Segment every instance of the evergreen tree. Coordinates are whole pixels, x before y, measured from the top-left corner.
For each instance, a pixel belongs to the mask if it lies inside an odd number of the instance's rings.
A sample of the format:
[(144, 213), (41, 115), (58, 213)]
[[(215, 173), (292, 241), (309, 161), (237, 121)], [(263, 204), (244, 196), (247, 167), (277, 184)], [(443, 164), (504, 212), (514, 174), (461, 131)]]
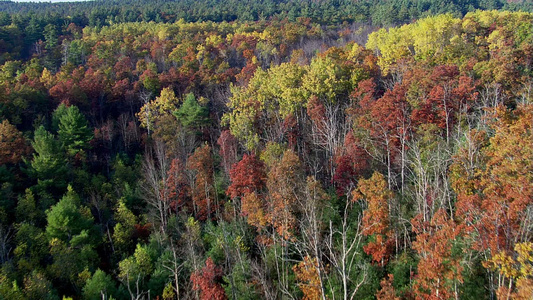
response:
[(89, 142), (93, 137), (93, 133), (89, 126), (87, 121), (76, 106), (70, 106), (64, 112), (62, 111), (59, 117), (58, 132), (59, 139), (63, 144), (67, 151), (68, 155), (73, 156), (79, 153), (83, 153), (83, 151), (89, 148)]
[(66, 183), (67, 161), (64, 155), (64, 149), (62, 144), (49, 132), (41, 125), (34, 133), (34, 138), (32, 145), (36, 153), (33, 156), (31, 163), (32, 171), (42, 185), (52, 185), (56, 187), (64, 187)]

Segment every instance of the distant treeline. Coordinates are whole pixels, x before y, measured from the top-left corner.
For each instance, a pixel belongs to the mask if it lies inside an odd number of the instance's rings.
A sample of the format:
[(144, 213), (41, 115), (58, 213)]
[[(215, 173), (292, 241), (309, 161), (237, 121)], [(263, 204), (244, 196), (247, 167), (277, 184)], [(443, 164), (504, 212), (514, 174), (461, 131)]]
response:
[(459, 16), (478, 9), (498, 9), (531, 11), (533, 6), (531, 1), (475, 0), (393, 0), (389, 1), (369, 0), (265, 0), (261, 1), (243, 0), (181, 0), (177, 1), (165, 0), (148, 1), (120, 0), (93, 1), (70, 3), (17, 3), (9, 1), (0, 1), (0, 25), (7, 25), (13, 23), (17, 25), (26, 24), (33, 19), (37, 19), (39, 23), (62, 22), (73, 22), (80, 26), (99, 26), (113, 23), (146, 21), (171, 22), (182, 19), (188, 22), (205, 21), (255, 21), (263, 19), (276, 18), (294, 20), (298, 17), (310, 18), (314, 22), (325, 24), (336, 24), (344, 22), (370, 22), (374, 25), (383, 26), (410, 22), (425, 16), (446, 13), (450, 13)]
[(28, 59), (32, 54), (36, 42), (58, 35), (71, 35), (67, 28), (71, 23), (82, 28), (87, 26), (98, 27), (119, 23), (132, 22), (156, 22), (173, 23), (181, 19), (187, 22), (212, 21), (216, 22), (277, 20), (300, 21), (305, 20), (324, 25), (338, 25), (349, 23), (362, 23), (380, 27), (410, 23), (422, 17), (446, 13), (450, 13), (459, 18), (471, 11), (499, 9), (510, 10), (533, 11), (533, 2), (528, 0), (511, 3), (500, 0), (417, 0), (393, 0), (389, 1), (367, 0), (327, 0), (323, 1), (267, 0), (262, 1), (242, 0), (182, 0), (178, 1), (162, 0), (149, 1), (117, 0), (106, 1), (97, 0), (84, 2), (60, 3), (20, 3), (8, 1), (0, 1), (0, 51), (2, 55), (0, 62), (6, 59)]

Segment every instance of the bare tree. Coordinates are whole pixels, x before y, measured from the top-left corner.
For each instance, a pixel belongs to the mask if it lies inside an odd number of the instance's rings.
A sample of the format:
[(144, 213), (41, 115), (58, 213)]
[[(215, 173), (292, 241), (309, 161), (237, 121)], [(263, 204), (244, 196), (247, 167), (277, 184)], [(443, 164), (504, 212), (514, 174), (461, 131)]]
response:
[(4, 228), (0, 223), (0, 263), (2, 264), (8, 261), (9, 259), (9, 255), (11, 251), (10, 241), (12, 233), (10, 228)]
[(141, 185), (142, 197), (151, 209), (151, 213), (150, 215), (153, 219), (154, 224), (158, 224), (162, 233), (165, 233), (170, 212), (169, 201), (169, 192), (166, 185), (170, 164), (169, 160), (165, 154), (165, 147), (163, 142), (156, 141), (152, 149), (146, 152), (142, 167), (144, 178), (143, 182)]
[(172, 256), (168, 259), (164, 259), (162, 262), (162, 266), (170, 272), (174, 283), (174, 287), (173, 288), (176, 293), (178, 300), (180, 297), (180, 291), (179, 276), (182, 271), (185, 263), (180, 261), (180, 257), (184, 254), (179, 250), (172, 237), (168, 237), (169, 243), (168, 252), (169, 250)]
[(313, 120), (313, 124), (311, 130), (312, 141), (316, 146), (325, 151), (326, 155), (326, 160), (328, 163), (328, 176), (331, 178), (335, 172), (335, 165), (333, 159), (336, 150), (343, 146), (343, 141), (350, 129), (350, 126), (347, 126), (346, 119), (344, 114), (345, 108), (341, 103), (337, 102), (336, 103), (330, 104), (324, 106), (324, 117), (319, 120)]
[[(363, 234), (362, 215), (358, 215), (354, 221), (352, 216), (350, 216), (350, 211), (354, 203), (348, 199), (345, 205), (340, 225), (334, 225), (331, 220), (329, 224), (329, 231), (325, 242), (329, 253), (329, 259), (334, 270), (342, 283), (340, 299), (346, 300), (350, 300), (354, 299), (361, 286), (366, 282), (368, 274), (368, 264), (358, 261), (358, 257), (361, 253), (363, 238)], [(354, 272), (357, 272), (357, 276), (353, 276)], [(336, 299), (335, 294), (332, 299)]]
[(300, 223), (300, 228), (302, 235), (301, 240), (294, 243), (295, 247), (302, 257), (312, 257), (316, 258), (317, 262), (314, 267), (319, 280), (322, 300), (325, 300), (325, 287), (324, 283), (325, 273), (325, 268), (322, 260), (323, 252), (323, 233), (324, 225), (322, 221), (323, 217), (325, 203), (328, 197), (316, 179), (312, 177), (308, 177), (304, 197), (299, 197), (298, 202), (302, 215), (299, 219)]

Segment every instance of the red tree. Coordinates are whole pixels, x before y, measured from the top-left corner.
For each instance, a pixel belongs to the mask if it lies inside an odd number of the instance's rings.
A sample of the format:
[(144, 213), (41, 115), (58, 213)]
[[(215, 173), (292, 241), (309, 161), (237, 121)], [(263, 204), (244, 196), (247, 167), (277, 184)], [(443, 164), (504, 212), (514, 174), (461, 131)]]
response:
[(222, 300), (227, 299), (225, 292), (221, 285), (217, 282), (221, 279), (222, 274), (222, 270), (216, 266), (210, 257), (206, 261), (205, 266), (200, 270), (195, 271), (190, 278), (193, 284), (193, 290), (200, 291), (200, 299), (205, 300)]
[(225, 193), (232, 198), (241, 197), (241, 210), (242, 214), (248, 217), (248, 223), (259, 228), (266, 226), (264, 197), (260, 195), (265, 186), (266, 177), (264, 164), (254, 155), (245, 154), (240, 162), (234, 164), (230, 172), (231, 184)]
[(8, 120), (4, 120), (0, 125), (0, 165), (11, 164), (16, 164), (20, 162), (24, 156), (28, 155), (31, 151), (31, 149), (21, 133), (14, 125), (10, 124)]
[(247, 194), (260, 191), (264, 188), (266, 176), (263, 162), (261, 161), (254, 155), (245, 154), (240, 162), (234, 164), (230, 172), (231, 185), (227, 188), (226, 194), (232, 198), (245, 196)]
[(185, 169), (182, 162), (177, 158), (172, 160), (170, 168), (167, 173), (168, 176), (166, 181), (166, 185), (168, 197), (170, 207), (173, 211), (177, 211), (181, 209), (187, 209), (192, 210), (192, 206), (190, 202), (190, 188), (187, 182), (186, 178)]
[(205, 143), (203, 146), (198, 147), (192, 155), (188, 158), (187, 167), (195, 173), (195, 179), (192, 185), (191, 193), (195, 210), (196, 218), (202, 220), (206, 220), (217, 208), (217, 204), (215, 200), (214, 178), (213, 159), (211, 153), (211, 147)]

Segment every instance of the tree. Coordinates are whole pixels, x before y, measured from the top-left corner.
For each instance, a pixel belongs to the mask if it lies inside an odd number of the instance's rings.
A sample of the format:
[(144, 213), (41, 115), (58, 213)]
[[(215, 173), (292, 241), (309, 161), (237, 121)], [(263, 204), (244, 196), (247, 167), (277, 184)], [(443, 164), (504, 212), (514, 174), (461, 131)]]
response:
[(336, 223), (332, 218), (329, 222), (328, 231), (325, 238), (325, 245), (327, 250), (329, 263), (332, 267), (332, 274), (328, 279), (328, 284), (338, 284), (339, 288), (333, 292), (338, 297), (345, 300), (354, 299), (361, 288), (368, 280), (369, 274), (369, 265), (362, 257), (364, 239), (362, 221), (358, 203), (349, 199), (345, 199), (344, 206), (339, 208), (340, 216), (336, 216)]
[(217, 140), (217, 144), (220, 148), (219, 153), (222, 158), (222, 165), (227, 175), (229, 175), (232, 165), (238, 161), (237, 152), (237, 141), (235, 137), (231, 133), (229, 130), (223, 130)]
[(172, 114), (176, 111), (180, 101), (176, 96), (174, 92), (171, 88), (165, 88), (161, 91), (160, 95), (153, 100), (144, 104), (136, 115), (140, 122), (140, 126), (147, 129), (149, 133), (153, 130), (154, 124), (161, 118), (166, 115)]
[(211, 152), (211, 147), (206, 143), (196, 149), (194, 153), (187, 159), (187, 167), (194, 172), (194, 181), (191, 185), (191, 193), (193, 201), (196, 219), (205, 220), (211, 217), (211, 216), (218, 208), (218, 204), (215, 192), (214, 181), (214, 164)]
[(268, 208), (267, 209), (269, 221), (282, 239), (287, 240), (292, 239), (296, 230), (296, 219), (295, 215), (298, 210), (297, 203), (298, 198), (302, 193), (302, 189), (305, 178), (302, 170), (302, 166), (298, 157), (294, 151), (290, 150), (285, 150), (281, 158), (272, 160), (271, 162), (266, 161), (269, 168), (266, 184), (268, 192), (267, 197)]
[(283, 121), (289, 116), (294, 114), (304, 106), (307, 99), (305, 91), (301, 86), (302, 75), (306, 72), (302, 67), (296, 64), (284, 63), (265, 71), (258, 69), (255, 73), (248, 86), (242, 88), (232, 87), (232, 95), (228, 104), (230, 111), (224, 115), (223, 120), (228, 123), (232, 134), (238, 139), (244, 142), (247, 149), (254, 150), (258, 145), (261, 139), (278, 142), (283, 135)]
[(359, 100), (359, 107), (354, 110), (357, 115), (354, 126), (359, 129), (356, 136), (361, 136), (366, 149), (372, 158), (383, 164), (387, 169), (387, 176), (389, 190), (393, 185), (395, 166), (395, 162), (400, 162), (400, 172), (403, 186), (405, 168), (406, 162), (407, 142), (411, 135), (410, 107), (406, 97), (406, 86), (402, 84), (395, 84), (391, 90), (387, 90), (380, 99), (374, 100), (375, 84), (372, 79), (360, 82), (357, 92), (352, 95)]
[(129, 210), (125, 204), (121, 199), (117, 205), (115, 214), (114, 214), (116, 223), (113, 230), (113, 246), (115, 250), (119, 251), (119, 253), (129, 253), (129, 250), (132, 250), (132, 246), (134, 245), (133, 240), (135, 230), (135, 226), (137, 223), (137, 217)]
[(307, 255), (304, 260), (293, 266), (293, 272), (295, 273), (296, 277), (299, 282), (298, 285), (304, 294), (304, 297), (301, 299), (307, 300), (322, 299), (322, 286), (319, 273), (317, 271), (317, 258), (312, 259)]
[(175, 212), (182, 211), (190, 212), (194, 210), (193, 209), (190, 197), (190, 188), (187, 179), (186, 169), (185, 171), (184, 165), (180, 159), (176, 158), (172, 160), (171, 165), (167, 173), (168, 176), (166, 180), (166, 189), (168, 189), (168, 193), (170, 209)]
[(357, 180), (367, 172), (369, 168), (369, 156), (359, 144), (351, 131), (344, 137), (344, 146), (338, 148), (337, 153), (334, 158), (336, 168), (332, 179), (335, 186), (338, 197), (345, 195), (355, 188)]
[(67, 158), (63, 155), (64, 151), (64, 147), (57, 139), (42, 126), (41, 126), (34, 132), (34, 140), (32, 143), (35, 153), (31, 162), (32, 169), (35, 173), (36, 177), (46, 185), (50, 184), (59, 187), (64, 187), (67, 173)]
[[(473, 80), (469, 77), (459, 73), (459, 69), (455, 66), (451, 65), (436, 66), (430, 74), (413, 72), (411, 73), (417, 74), (408, 80), (413, 81), (412, 86), (413, 93), (418, 93), (420, 100), (411, 100), (414, 107), (411, 117), (415, 125), (421, 125), (434, 124), (444, 131), (447, 143), (449, 142), (453, 128), (459, 117), (459, 113), (467, 111), (477, 96)], [(424, 78), (416, 78), (419, 76)]]
[(264, 203), (258, 203), (261, 202), (265, 202), (260, 200), (264, 191), (266, 176), (263, 163), (254, 155), (245, 154), (241, 161), (233, 165), (230, 174), (231, 183), (225, 193), (233, 199), (239, 197), (241, 200), (241, 210), (244, 216), (248, 216), (248, 223), (259, 228), (264, 226), (264, 222), (260, 221), (257, 223), (253, 220), (261, 220), (265, 218), (260, 216), (264, 214)]
[(149, 293), (145, 285), (149, 277), (154, 270), (154, 262), (156, 254), (154, 250), (148, 245), (143, 246), (138, 243), (134, 254), (119, 262), (119, 271), (118, 278), (126, 288), (131, 297), (132, 300), (137, 300), (144, 299)]
[(31, 150), (21, 132), (17, 130), (16, 126), (11, 125), (8, 120), (4, 120), (0, 125), (0, 165), (11, 164), (16, 164), (20, 162), (24, 156), (28, 155)]
[(211, 299), (218, 300), (222, 300), (227, 299), (225, 292), (221, 285), (217, 281), (221, 278), (222, 272), (220, 268), (216, 266), (210, 257), (208, 257), (203, 268), (194, 272), (191, 276), (191, 280), (193, 284), (193, 289), (200, 292), (200, 299), (204, 300)]
[(67, 114), (68, 107), (63, 103), (61, 103), (54, 111), (52, 114), (51, 127), (52, 131), (57, 133), (58, 129), (59, 131), (60, 118)]
[(412, 220), (413, 230), (416, 235), (416, 241), (413, 242), (413, 249), (417, 251), (420, 258), (413, 288), (417, 298), (424, 299), (449, 299), (458, 297), (458, 287), (463, 280), (462, 274), (463, 270), (461, 263), (461, 258), (454, 250), (454, 243), (461, 238), (461, 231), (443, 208), (435, 213), (430, 221), (424, 221), (423, 217), (419, 214)]
[(377, 292), (376, 296), (378, 300), (401, 300), (399, 299), (401, 298), (396, 296), (396, 292), (393, 286), (394, 276), (391, 274), (389, 274), (388, 277), (383, 279), (380, 284), (381, 285), (381, 289)]
[(502, 251), (493, 255), (485, 264), (486, 267), (499, 272), (497, 296), (501, 299), (528, 299), (533, 294), (533, 264), (533, 243), (529, 242), (515, 244), (514, 252)]
[[(244, 215), (248, 217), (248, 223), (259, 228), (264, 227), (264, 202), (260, 200), (263, 198), (262, 193), (265, 187), (266, 176), (263, 163), (254, 155), (245, 154), (240, 162), (234, 164), (230, 172), (231, 185), (227, 189), (226, 194), (235, 200), (239, 196), (241, 200), (241, 210)], [(254, 221), (254, 220), (260, 221), (258, 223)]]
[(59, 118), (58, 131), (58, 135), (59, 139), (63, 144), (68, 154), (72, 157), (79, 155), (83, 157), (84, 153), (89, 147), (89, 141), (91, 141), (93, 137), (93, 132), (88, 126), (87, 121), (76, 106), (69, 106)]
[(109, 274), (107, 274), (101, 270), (97, 269), (90, 279), (87, 280), (83, 289), (83, 293), (84, 299), (91, 300), (98, 300), (114, 295), (116, 290), (115, 286), (114, 281)]
[(53, 264), (49, 266), (50, 272), (56, 277), (63, 280), (65, 284), (71, 285), (80, 290), (85, 282), (80, 274), (87, 270), (92, 269), (97, 261), (97, 255), (95, 248), (99, 242), (97, 238), (98, 237), (97, 230), (93, 222), (93, 218), (90, 211), (87, 207), (81, 205), (80, 199), (76, 192), (69, 186), (67, 192), (56, 205), (53, 206), (47, 213), (47, 218), (46, 235), (49, 241), (50, 249), (50, 253), (54, 259)]
[[(531, 163), (533, 155), (530, 145), (531, 138), (531, 121), (533, 110), (531, 105), (519, 105), (515, 110), (509, 110), (501, 106), (497, 107), (491, 112), (494, 118), (488, 125), (494, 136), (488, 138), (487, 132), (481, 132), (477, 130), (470, 130), (470, 140), (456, 156), (452, 169), (454, 171), (452, 185), (457, 195), (457, 217), (461, 225), (465, 226), (465, 233), (472, 241), (472, 249), (481, 253), (483, 258), (487, 261), (500, 252), (510, 253), (515, 244), (528, 241), (531, 236), (521, 234), (521, 228), (531, 228), (531, 222), (529, 216), (533, 198), (532, 179), (530, 173), (533, 166)], [(496, 292), (502, 282), (491, 281), (491, 292)]]
[(152, 222), (159, 227), (160, 231), (164, 233), (166, 230), (170, 212), (170, 207), (169, 190), (166, 186), (169, 168), (169, 160), (165, 152), (165, 147), (163, 143), (159, 141), (156, 141), (152, 148), (145, 155), (142, 166), (144, 181), (141, 187), (143, 194), (140, 196), (145, 200), (149, 207), (149, 216)]
[(67, 192), (56, 205), (53, 206), (47, 213), (47, 225), (46, 230), (47, 236), (50, 240), (54, 239), (58, 239), (65, 242), (82, 242), (76, 239), (79, 237), (89, 238), (85, 236), (94, 230), (93, 219), (92, 215), (87, 207), (81, 205), (80, 199), (76, 192), (69, 186)]
[(174, 113), (174, 115), (183, 126), (189, 130), (197, 130), (199, 129), (208, 122), (208, 111), (206, 107), (200, 105), (193, 93), (187, 94), (183, 103)]
[(24, 196), (20, 196), (17, 205), (16, 210), (17, 220), (21, 223), (25, 221), (32, 224), (40, 224), (44, 219), (44, 213), (38, 208), (34, 193), (30, 189), (26, 189)]
[(18, 269), (19, 270), (28, 274), (35, 270), (39, 270), (41, 267), (41, 263), (48, 254), (48, 242), (45, 231), (29, 223), (24, 222), (17, 225), (17, 230), (14, 238), (16, 245), (14, 249), (13, 248), (14, 259)]
[(58, 295), (53, 287), (52, 282), (45, 277), (41, 272), (34, 270), (29, 274), (24, 277), (24, 287), (23, 291), (26, 298), (24, 299), (37, 300), (41, 299), (46, 300), (55, 300), (59, 299)]
[(359, 181), (357, 188), (354, 192), (353, 198), (355, 201), (366, 200), (367, 207), (363, 213), (362, 225), (363, 229), (362, 234), (371, 237), (371, 241), (364, 247), (365, 252), (372, 256), (372, 260), (383, 266), (386, 264), (393, 245), (393, 233), (390, 227), (390, 218), (389, 211), (390, 203), (393, 197), (393, 193), (387, 187), (387, 183), (384, 177), (381, 173), (375, 172), (370, 179), (363, 179)]

